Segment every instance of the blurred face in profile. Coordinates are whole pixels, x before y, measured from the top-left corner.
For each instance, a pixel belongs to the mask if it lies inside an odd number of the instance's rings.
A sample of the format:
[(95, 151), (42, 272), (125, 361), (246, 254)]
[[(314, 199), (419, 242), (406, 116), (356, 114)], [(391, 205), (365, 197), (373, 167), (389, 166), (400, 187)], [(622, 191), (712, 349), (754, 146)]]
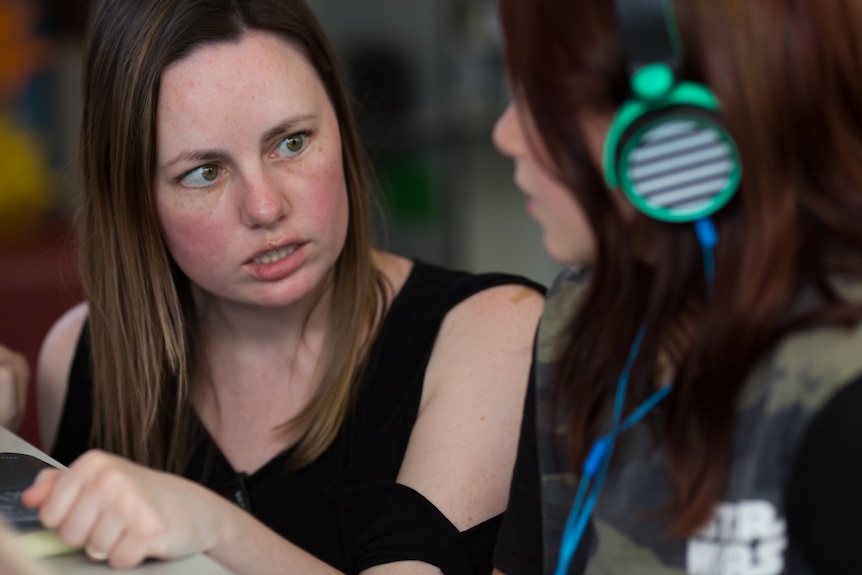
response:
[(594, 235), (584, 214), (573, 193), (552, 170), (553, 163), (536, 130), (526, 105), (516, 98), (509, 105), (498, 120), (493, 132), (493, 141), (500, 153), (512, 159), (515, 165), (514, 182), (527, 198), (526, 210), (542, 227), (544, 248), (549, 255), (558, 262), (569, 265), (592, 263), (595, 257), (596, 248)]

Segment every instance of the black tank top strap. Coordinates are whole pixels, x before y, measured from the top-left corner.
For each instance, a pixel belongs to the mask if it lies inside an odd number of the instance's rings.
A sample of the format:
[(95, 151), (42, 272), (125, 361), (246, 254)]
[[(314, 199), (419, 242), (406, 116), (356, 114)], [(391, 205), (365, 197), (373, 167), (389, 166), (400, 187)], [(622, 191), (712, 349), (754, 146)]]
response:
[(92, 404), (92, 385), (91, 352), (89, 322), (84, 322), (71, 365), (65, 400), (55, 442), (50, 456), (67, 466), (90, 447), (90, 434), (93, 417)]

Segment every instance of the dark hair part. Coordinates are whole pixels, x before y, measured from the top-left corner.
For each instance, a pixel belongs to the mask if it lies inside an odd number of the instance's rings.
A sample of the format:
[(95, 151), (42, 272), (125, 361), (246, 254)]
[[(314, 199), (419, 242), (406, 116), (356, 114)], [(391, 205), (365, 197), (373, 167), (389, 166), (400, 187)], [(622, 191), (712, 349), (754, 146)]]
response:
[(187, 396), (191, 374), (196, 368), (192, 301), (188, 280), (173, 262), (163, 242), (153, 196), (156, 161), (156, 118), (161, 76), (166, 67), (207, 44), (239, 41), (248, 30), (270, 31), (302, 48), (326, 89), (339, 122), (350, 215), (346, 243), (330, 277), (333, 304), (328, 340), (319, 364), (320, 387), (308, 406), (284, 426), (284, 432), (303, 431), (290, 463), (294, 469), (311, 463), (333, 440), (348, 409), (353, 385), (359, 374), (386, 291), (382, 275), (372, 262), (371, 192), (367, 178), (367, 162), (357, 136), (347, 91), (338, 71), (334, 53), (313, 13), (302, 0), (97, 0), (91, 5), (83, 62), (83, 115), (81, 135), (81, 186), (77, 217), (82, 274), (90, 308), (94, 386), (93, 444), (152, 466), (182, 471), (187, 457), (190, 418)]
[[(715, 296), (700, 312), (657, 433), (665, 452), (674, 489), (670, 535), (688, 535), (708, 519), (725, 486), (732, 444), (734, 409), (747, 375), (758, 360), (788, 332), (817, 324), (859, 321), (862, 310), (841, 299), (828, 281), (840, 274), (859, 277), (862, 242), (862, 85), (858, 71), (862, 65), (862, 5), (855, 2), (757, 2), (734, 0), (675, 0), (676, 13), (685, 49), (682, 77), (707, 84), (722, 102), (722, 118), (739, 147), (743, 169), (742, 186), (733, 201), (713, 217), (718, 230)], [(658, 222), (638, 213), (631, 224), (623, 220), (597, 166), (590, 159), (578, 120), (580, 114), (612, 114), (629, 94), (626, 66), (612, 2), (605, 0), (499, 0), (506, 43), (506, 62), (515, 93), (527, 106), (560, 176), (584, 210), (596, 238), (598, 252), (590, 286), (560, 345), (554, 383), (562, 420), (568, 423), (569, 452), (575, 465), (583, 460), (593, 440), (605, 430), (607, 410), (631, 345), (642, 321), (648, 330), (630, 379), (629, 410), (653, 390), (658, 353), (671, 327), (691, 301), (705, 302), (701, 253), (691, 226)], [(646, 229), (658, 261), (647, 266), (632, 253), (632, 231)], [(819, 304), (805, 313), (791, 314), (790, 306), (803, 290), (811, 290)]]

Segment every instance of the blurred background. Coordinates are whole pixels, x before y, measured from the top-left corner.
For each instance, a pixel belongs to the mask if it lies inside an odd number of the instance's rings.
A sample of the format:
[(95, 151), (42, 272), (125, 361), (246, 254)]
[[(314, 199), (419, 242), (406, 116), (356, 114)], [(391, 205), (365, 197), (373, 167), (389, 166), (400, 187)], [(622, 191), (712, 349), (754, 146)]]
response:
[[(374, 165), (385, 209), (380, 231), (384, 246), (403, 255), (470, 271), (503, 271), (519, 273), (547, 285), (560, 268), (543, 253), (539, 226), (524, 212), (524, 199), (512, 184), (512, 162), (498, 155), (489, 141), (493, 124), (508, 100), (494, 0), (309, 0), (334, 44), (355, 100), (359, 127)], [(82, 297), (69, 223), (76, 182), (76, 153), (79, 118), (79, 57), (88, 0), (0, 0), (0, 343), (25, 353), (34, 371), (41, 340), (55, 320)], [(39, 445), (31, 386), (29, 409), (21, 435)]]

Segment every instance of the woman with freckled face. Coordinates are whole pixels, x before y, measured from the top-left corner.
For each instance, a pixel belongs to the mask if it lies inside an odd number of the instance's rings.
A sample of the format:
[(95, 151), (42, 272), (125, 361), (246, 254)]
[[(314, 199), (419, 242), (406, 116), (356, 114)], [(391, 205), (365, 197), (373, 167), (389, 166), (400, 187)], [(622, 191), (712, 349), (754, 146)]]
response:
[[(312, 66), (297, 47), (268, 33), (252, 31), (240, 43), (205, 46), (187, 58), (168, 67), (163, 74), (157, 116), (158, 150), (155, 195), (157, 212), (171, 257), (190, 279), (213, 300), (213, 305), (249, 304), (280, 308), (291, 306), (291, 314), (305, 311), (291, 305), (314, 294), (314, 286), (323, 286), (345, 243), (349, 206), (342, 164), (338, 119)], [(200, 70), (210, 70), (202, 79)]]
[(370, 229), (370, 189), (358, 135), (330, 47), (308, 7), (300, 0), (96, 0), (91, 8), (84, 61), (81, 187), (77, 229), (86, 299), (58, 321), (43, 344), (38, 373), (40, 430), (44, 448), (70, 469), (44, 472), (22, 497), (62, 539), (117, 568), (204, 552), (237, 573), (490, 574), (491, 554), (506, 503), (534, 334), (542, 303), (542, 287), (515, 275), (456, 272), (375, 248)]

